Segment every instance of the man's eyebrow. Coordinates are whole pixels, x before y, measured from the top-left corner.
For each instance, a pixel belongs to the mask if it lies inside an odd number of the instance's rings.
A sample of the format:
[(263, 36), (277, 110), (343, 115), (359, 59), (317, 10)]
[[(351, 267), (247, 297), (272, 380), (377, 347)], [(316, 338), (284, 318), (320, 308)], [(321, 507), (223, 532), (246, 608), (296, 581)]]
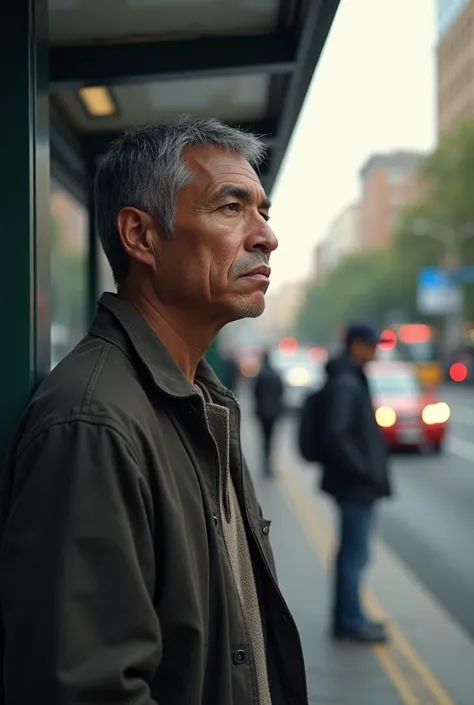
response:
[[(253, 201), (252, 193), (247, 189), (245, 187), (233, 185), (224, 185), (212, 196), (211, 201), (214, 202), (221, 200), (226, 197), (237, 198), (243, 201), (249, 202)], [(266, 197), (259, 203), (258, 208), (264, 210), (269, 210), (271, 207), (271, 202), (269, 198)]]

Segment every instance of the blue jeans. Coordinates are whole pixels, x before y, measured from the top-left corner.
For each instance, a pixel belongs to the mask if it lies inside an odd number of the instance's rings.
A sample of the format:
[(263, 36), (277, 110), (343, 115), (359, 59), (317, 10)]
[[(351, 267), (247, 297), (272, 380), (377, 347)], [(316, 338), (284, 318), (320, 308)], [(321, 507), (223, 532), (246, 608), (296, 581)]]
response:
[(373, 505), (356, 504), (348, 501), (339, 501), (338, 505), (340, 517), (340, 543), (336, 563), (334, 618), (336, 627), (346, 630), (359, 630), (367, 621), (361, 605), (360, 590), (363, 572), (368, 562), (369, 554), (370, 537), (373, 523)]

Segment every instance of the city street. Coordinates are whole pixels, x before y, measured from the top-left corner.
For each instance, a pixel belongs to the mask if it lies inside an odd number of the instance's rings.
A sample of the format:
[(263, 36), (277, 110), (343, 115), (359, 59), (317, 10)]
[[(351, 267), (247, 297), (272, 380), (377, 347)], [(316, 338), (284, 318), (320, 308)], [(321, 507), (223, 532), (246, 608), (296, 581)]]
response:
[(394, 458), (393, 469), (396, 497), (382, 509), (380, 520), (380, 531), (385, 540), (452, 615), (474, 637), (474, 403), (474, 388), (445, 387), (442, 398), (450, 404), (452, 411), (451, 427), (446, 452), (439, 457), (401, 456)]
[(294, 420), (289, 417), (282, 422), (277, 435), (275, 450), (275, 478), (268, 480), (261, 475), (258, 429), (252, 418), (250, 398), (244, 388), (240, 394), (244, 446), (264, 513), (272, 522), (272, 537), (282, 588), (294, 612), (301, 631), (307, 660), (311, 704), (339, 702), (350, 705), (429, 705), (472, 705), (474, 661), (474, 436), (474, 412), (471, 401), (474, 391), (467, 387), (445, 387), (440, 396), (452, 406), (452, 421), (445, 453), (440, 456), (398, 454), (393, 457), (394, 499), (381, 505), (378, 520), (378, 537), (369, 578), (368, 609), (377, 618), (387, 619), (393, 626), (393, 643), (386, 649), (336, 648), (327, 637), (330, 603), (330, 567), (334, 546), (334, 519), (331, 503), (316, 490), (320, 472), (300, 459), (295, 449), (296, 431)]

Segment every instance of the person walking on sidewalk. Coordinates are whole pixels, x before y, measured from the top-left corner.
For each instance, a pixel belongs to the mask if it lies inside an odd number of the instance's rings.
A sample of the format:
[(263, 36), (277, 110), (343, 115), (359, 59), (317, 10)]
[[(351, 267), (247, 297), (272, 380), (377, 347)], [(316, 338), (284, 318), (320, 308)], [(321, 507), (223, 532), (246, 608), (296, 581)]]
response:
[(339, 547), (336, 560), (333, 626), (333, 636), (338, 639), (346, 639), (366, 643), (379, 643), (388, 640), (385, 626), (372, 622), (366, 617), (361, 602), (361, 584), (363, 573), (368, 561), (370, 540), (374, 522), (374, 509), (376, 501), (391, 495), (387, 453), (382, 435), (376, 421), (368, 381), (364, 372), (364, 366), (374, 360), (380, 337), (374, 326), (364, 322), (348, 325), (343, 354), (330, 360), (327, 366), (328, 379), (325, 387), (324, 416), (324, 451), (322, 489), (335, 499), (339, 517)]
[(268, 352), (266, 352), (263, 357), (261, 368), (255, 382), (254, 392), (256, 407), (256, 415), (260, 423), (262, 435), (263, 457), (263, 471), (266, 476), (272, 475), (271, 456), (275, 426), (282, 412), (284, 387), (280, 376), (271, 364)]

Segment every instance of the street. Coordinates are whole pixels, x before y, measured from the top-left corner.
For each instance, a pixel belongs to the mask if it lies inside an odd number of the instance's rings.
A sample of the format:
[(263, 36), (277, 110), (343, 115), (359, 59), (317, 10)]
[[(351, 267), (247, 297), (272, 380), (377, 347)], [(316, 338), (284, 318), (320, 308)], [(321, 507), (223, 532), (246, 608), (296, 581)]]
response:
[(456, 620), (474, 637), (474, 408), (473, 401), (474, 389), (467, 387), (446, 387), (440, 396), (451, 405), (452, 415), (446, 453), (438, 457), (423, 457), (415, 455), (395, 456), (393, 460), (393, 470), (396, 497), (382, 509), (380, 519), (380, 534)]
[(293, 611), (302, 636), (308, 671), (311, 704), (338, 702), (350, 705), (434, 705), (472, 705), (474, 650), (474, 412), (470, 407), (473, 388), (449, 386), (441, 390), (440, 397), (451, 405), (452, 418), (445, 452), (440, 456), (405, 453), (392, 456), (395, 497), (379, 506), (377, 539), (368, 577), (367, 608), (373, 617), (390, 623), (393, 638), (387, 650), (336, 649), (327, 638), (331, 601), (331, 569), (335, 535), (333, 503), (318, 491), (319, 469), (303, 461), (296, 452), (296, 418), (289, 416), (283, 419), (276, 435), (274, 453), (274, 477), (269, 479), (262, 475), (258, 425), (255, 421), (248, 389), (244, 385), (239, 395), (242, 412), (242, 437), (245, 451), (265, 517), (272, 520), (272, 541), (283, 592)]
[[(393, 499), (380, 505), (379, 530), (383, 539), (399, 556), (466, 631), (474, 637), (474, 428), (474, 388), (445, 386), (439, 396), (450, 404), (452, 413), (446, 451), (441, 456), (406, 453), (392, 455), (392, 467), (395, 495)], [(302, 463), (295, 450), (296, 433), (294, 419), (288, 418), (281, 423), (276, 444), (276, 455), (291, 458), (295, 465)], [(252, 448), (246, 450), (253, 458), (256, 451)], [(316, 481), (319, 471), (314, 471)]]

